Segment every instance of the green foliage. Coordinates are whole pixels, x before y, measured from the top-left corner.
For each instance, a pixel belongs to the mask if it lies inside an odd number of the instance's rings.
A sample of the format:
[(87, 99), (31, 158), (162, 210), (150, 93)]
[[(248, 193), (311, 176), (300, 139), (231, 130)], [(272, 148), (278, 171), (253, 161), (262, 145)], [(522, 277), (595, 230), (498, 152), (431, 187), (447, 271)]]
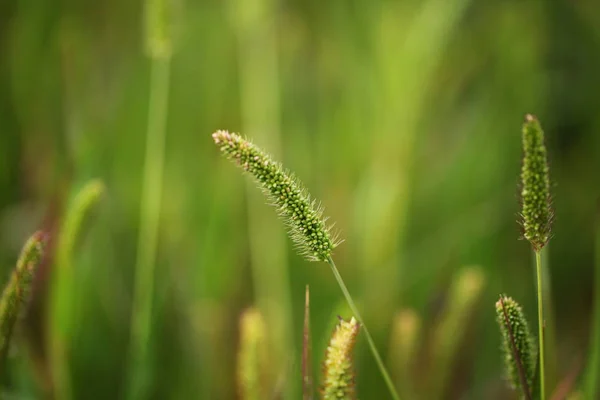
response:
[[(331, 307), (342, 299), (336, 284), (324, 268), (303, 268), (303, 260), (287, 253), (287, 237), (257, 191), (253, 202), (232, 169), (224, 167), (207, 135), (221, 125), (249, 136), (292, 170), (324, 205), (349, 244), (335, 248), (335, 257), (379, 349), (386, 350), (394, 314), (412, 308), (422, 319), (422, 339), (411, 375), (419, 396), (428, 383), (432, 328), (448, 303), (439, 295), (461, 265), (480, 264), (487, 281), (480, 304), (492, 304), (504, 290), (519, 298), (525, 310), (536, 310), (528, 247), (515, 240), (515, 183), (519, 168), (521, 115), (534, 109), (543, 124), (550, 163), (558, 224), (543, 259), (553, 276), (543, 275), (552, 296), (544, 295), (547, 351), (551, 326), (560, 328), (556, 354), (561, 374), (570, 374), (571, 356), (589, 354), (588, 335), (582, 328), (591, 324), (593, 236), (591, 203), (598, 197), (600, 94), (597, 87), (600, 64), (600, 18), (593, 1), (522, 2), (457, 0), (317, 2), (300, 0), (90, 2), (4, 1), (0, 13), (0, 276), (8, 281), (24, 235), (54, 222), (67, 208), (68, 188), (95, 175), (110, 187), (110, 199), (71, 262), (74, 291), (65, 311), (73, 328), (63, 341), (74, 398), (126, 398), (131, 345), (144, 346), (147, 397), (166, 399), (235, 399), (236, 351), (239, 312), (250, 304), (258, 306), (276, 337), (275, 321), (286, 327), (287, 340), (281, 342), (278, 386), (299, 397), (302, 293), (306, 283), (311, 285), (311, 328), (316, 344), (328, 339)], [(494, 312), (484, 312), (464, 323), (465, 339), (451, 365), (452, 380), (444, 396), (468, 400), (509, 398), (502, 381)], [(137, 249), (143, 196), (160, 200), (155, 241), (144, 243), (155, 265), (139, 285), (151, 308), (149, 314), (133, 312)], [(167, 48), (174, 52), (166, 90), (150, 90), (149, 75), (156, 72), (147, 58), (149, 10), (155, 4), (164, 4)], [(147, 117), (160, 118), (164, 113), (149, 111), (148, 102), (168, 91), (168, 116), (163, 154), (149, 153), (147, 165), (164, 171), (164, 183), (143, 185)], [(41, 398), (41, 388), (23, 351), (9, 361), (2, 385), (14, 398)], [(357, 387), (364, 398), (390, 398), (365, 345), (356, 355)], [(146, 340), (131, 341), (131, 317), (149, 315)], [(41, 338), (61, 320), (40, 312), (37, 328)], [(184, 11), (174, 25), (170, 7), (182, 5)], [(263, 259), (272, 261), (261, 274), (254, 273)], [(548, 390), (562, 378), (548, 373)], [(314, 356), (313, 371), (317, 372), (321, 360)]]

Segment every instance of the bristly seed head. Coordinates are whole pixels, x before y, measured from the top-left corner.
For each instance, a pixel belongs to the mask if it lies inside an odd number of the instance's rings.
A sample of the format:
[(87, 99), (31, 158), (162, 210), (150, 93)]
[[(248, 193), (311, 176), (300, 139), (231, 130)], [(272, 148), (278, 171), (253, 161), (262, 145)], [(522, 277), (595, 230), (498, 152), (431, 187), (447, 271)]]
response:
[(330, 233), (330, 228), (325, 225), (325, 220), (322, 216), (322, 211), (297, 179), (283, 169), (283, 167), (255, 145), (236, 134), (220, 130), (212, 134), (215, 143), (225, 155), (229, 159), (236, 162), (242, 169), (253, 176), (286, 222), (291, 237), (301, 254), (311, 261), (327, 261), (338, 243)]
[(348, 322), (341, 319), (334, 332), (329, 343), (323, 367), (324, 369), (324, 384), (322, 390), (322, 400), (351, 400), (356, 398), (354, 379), (353, 352), (360, 326), (353, 316)]
[(503, 295), (495, 304), (497, 321), (499, 325), (502, 337), (502, 348), (504, 353), (505, 365), (509, 382), (514, 389), (521, 389), (521, 382), (518, 361), (515, 357), (515, 353), (513, 349), (513, 343), (520, 361), (527, 384), (531, 388), (533, 382), (537, 357), (534, 340), (530, 333), (527, 321), (520, 305), (510, 297)]
[(524, 232), (524, 236), (532, 245), (535, 251), (540, 251), (546, 244), (550, 238), (553, 215), (551, 204), (549, 170), (547, 162), (547, 154), (544, 142), (544, 134), (539, 122), (533, 115), (527, 115), (522, 131), (523, 153), (523, 160), (521, 176), (521, 200), (522, 204), (521, 217), (521, 222)]

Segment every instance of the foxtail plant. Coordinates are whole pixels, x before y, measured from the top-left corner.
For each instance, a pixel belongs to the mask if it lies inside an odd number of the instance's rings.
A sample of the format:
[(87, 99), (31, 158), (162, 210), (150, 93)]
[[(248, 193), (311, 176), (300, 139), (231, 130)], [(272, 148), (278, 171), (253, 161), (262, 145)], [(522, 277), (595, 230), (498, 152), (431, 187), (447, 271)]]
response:
[(356, 319), (362, 326), (371, 350), (393, 399), (398, 400), (398, 395), (371, 336), (332, 258), (332, 252), (340, 242), (335, 237), (323, 216), (323, 209), (312, 199), (307, 191), (297, 179), (258, 147), (235, 133), (219, 130), (212, 135), (214, 142), (226, 157), (235, 163), (254, 178), (287, 225), (290, 236), (294, 242), (297, 249), (308, 261), (323, 261), (328, 263)]
[(246, 400), (260, 400), (268, 397), (265, 379), (264, 379), (267, 369), (266, 337), (267, 329), (262, 315), (256, 308), (250, 308), (243, 313), (240, 319), (240, 343), (238, 357), (238, 368), (237, 373), (239, 394), (241, 399)]
[(39, 230), (29, 238), (22, 249), (21, 253), (9, 282), (5, 287), (0, 302), (0, 371), (1, 371), (8, 352), (13, 331), (19, 317), (21, 316), (30, 296), (34, 276), (43, 254), (45, 239), (45, 234)]
[(533, 115), (527, 115), (522, 130), (523, 158), (521, 177), (521, 201), (522, 209), (520, 215), (525, 239), (530, 242), (535, 253), (536, 263), (538, 314), (539, 358), (540, 391), (541, 399), (545, 400), (544, 340), (543, 293), (543, 283), (541, 253), (542, 248), (547, 244), (551, 236), (551, 227), (553, 219), (553, 213), (551, 204), (549, 170), (547, 160), (547, 153), (544, 141), (544, 133), (538, 120)]
[(495, 306), (496, 310), (496, 318), (499, 325), (502, 338), (502, 349), (503, 349), (508, 381), (514, 389), (522, 391), (524, 399), (528, 400), (532, 399), (531, 387), (534, 379), (536, 360), (536, 354), (534, 340), (530, 332), (527, 321), (520, 305), (511, 298), (502, 294)]
[(354, 371), (353, 352), (356, 343), (356, 339), (360, 329), (360, 325), (353, 316), (348, 322), (340, 318), (340, 323), (337, 325), (327, 348), (325, 361), (323, 365), (324, 379), (322, 391), (322, 400), (352, 400), (356, 398), (355, 383), (354, 384), (355, 375)]

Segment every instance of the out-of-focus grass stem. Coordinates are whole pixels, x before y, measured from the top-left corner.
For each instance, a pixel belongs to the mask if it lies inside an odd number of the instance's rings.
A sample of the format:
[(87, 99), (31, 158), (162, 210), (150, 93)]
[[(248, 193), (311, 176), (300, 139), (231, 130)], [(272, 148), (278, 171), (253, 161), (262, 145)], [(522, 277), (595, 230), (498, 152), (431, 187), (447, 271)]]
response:
[(169, 0), (147, 0), (145, 5), (146, 21), (146, 39), (147, 51), (151, 64), (151, 75), (145, 153), (140, 212), (140, 217), (135, 272), (133, 301), (131, 321), (130, 364), (129, 398), (143, 398), (147, 381), (146, 368), (148, 361), (152, 321), (152, 304), (154, 293), (154, 281), (162, 191), (163, 187), (164, 153), (168, 107), (168, 95), (170, 79), (171, 45), (170, 39)]
[(50, 327), (49, 345), (50, 353), (50, 364), (53, 376), (55, 395), (58, 398), (67, 400), (72, 398), (72, 388), (70, 374), (68, 344), (73, 328), (73, 295), (76, 289), (73, 261), (74, 254), (78, 243), (82, 240), (83, 230), (88, 220), (105, 191), (105, 185), (99, 180), (91, 180), (79, 191), (69, 203), (60, 231), (55, 264), (52, 290), (50, 301), (50, 310), (48, 323)]
[[(242, 122), (243, 131), (255, 138), (260, 142), (269, 142), (277, 155), (280, 147), (280, 117), (278, 72), (275, 15), (275, 2), (271, 0), (231, 0), (230, 11), (237, 42)], [(291, 300), (286, 243), (279, 222), (272, 218), (271, 211), (266, 208), (261, 194), (256, 191), (253, 183), (248, 183), (246, 192), (248, 212), (248, 235), (250, 243), (251, 268), (257, 305), (264, 315), (271, 332), (270, 339), (273, 359), (271, 365), (275, 371), (282, 370), (291, 360), (287, 359), (293, 344), (292, 337)], [(284, 390), (288, 397), (295, 391), (290, 383), (296, 380), (290, 380)]]
[(587, 394), (586, 398), (592, 399), (600, 397), (600, 381), (598, 378), (600, 375), (600, 200), (597, 204), (595, 225), (594, 260), (595, 265), (594, 274), (594, 300), (593, 325), (591, 339), (589, 365), (588, 363), (587, 389), (586, 387)]

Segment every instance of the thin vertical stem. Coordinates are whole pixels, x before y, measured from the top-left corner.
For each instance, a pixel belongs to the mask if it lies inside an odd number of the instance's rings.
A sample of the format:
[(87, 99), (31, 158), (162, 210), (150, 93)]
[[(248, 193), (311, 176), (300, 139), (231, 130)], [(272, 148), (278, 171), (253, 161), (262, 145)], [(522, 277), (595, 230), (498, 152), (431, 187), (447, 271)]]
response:
[(303, 400), (313, 400), (313, 388), (311, 364), (311, 345), (310, 322), (310, 299), (309, 286), (306, 284), (305, 299), (305, 308), (304, 317), (303, 338), (302, 363), (302, 374), (303, 378), (302, 383)]
[(131, 357), (130, 361), (133, 375), (130, 390), (130, 398), (139, 398), (142, 384), (140, 370), (147, 358), (151, 326), (152, 303), (154, 287), (154, 276), (156, 252), (158, 239), (158, 230), (162, 190), (164, 155), (164, 145), (166, 133), (170, 63), (170, 57), (156, 57), (152, 59), (149, 108), (141, 205), (140, 222), (138, 241), (133, 306), (131, 324)]
[(332, 258), (328, 257), (328, 262), (335, 277), (351, 310), (361, 326), (365, 334), (367, 341), (380, 371), (383, 377), (393, 399), (395, 400), (399, 400), (399, 397), (393, 383), (371, 336), (349, 292)]
[(545, 400), (545, 380), (544, 357), (544, 329), (543, 306), (543, 297), (542, 280), (543, 282), (542, 272), (541, 251), (535, 251), (536, 262), (537, 284), (538, 317), (539, 352), (539, 365), (540, 387), (540, 392), (541, 400)]
[(594, 249), (595, 247), (594, 286), (593, 327), (591, 339), (590, 356), (588, 368), (587, 397), (591, 399), (598, 398), (600, 386), (600, 382), (598, 379), (600, 372), (600, 200), (596, 213), (595, 238)]

